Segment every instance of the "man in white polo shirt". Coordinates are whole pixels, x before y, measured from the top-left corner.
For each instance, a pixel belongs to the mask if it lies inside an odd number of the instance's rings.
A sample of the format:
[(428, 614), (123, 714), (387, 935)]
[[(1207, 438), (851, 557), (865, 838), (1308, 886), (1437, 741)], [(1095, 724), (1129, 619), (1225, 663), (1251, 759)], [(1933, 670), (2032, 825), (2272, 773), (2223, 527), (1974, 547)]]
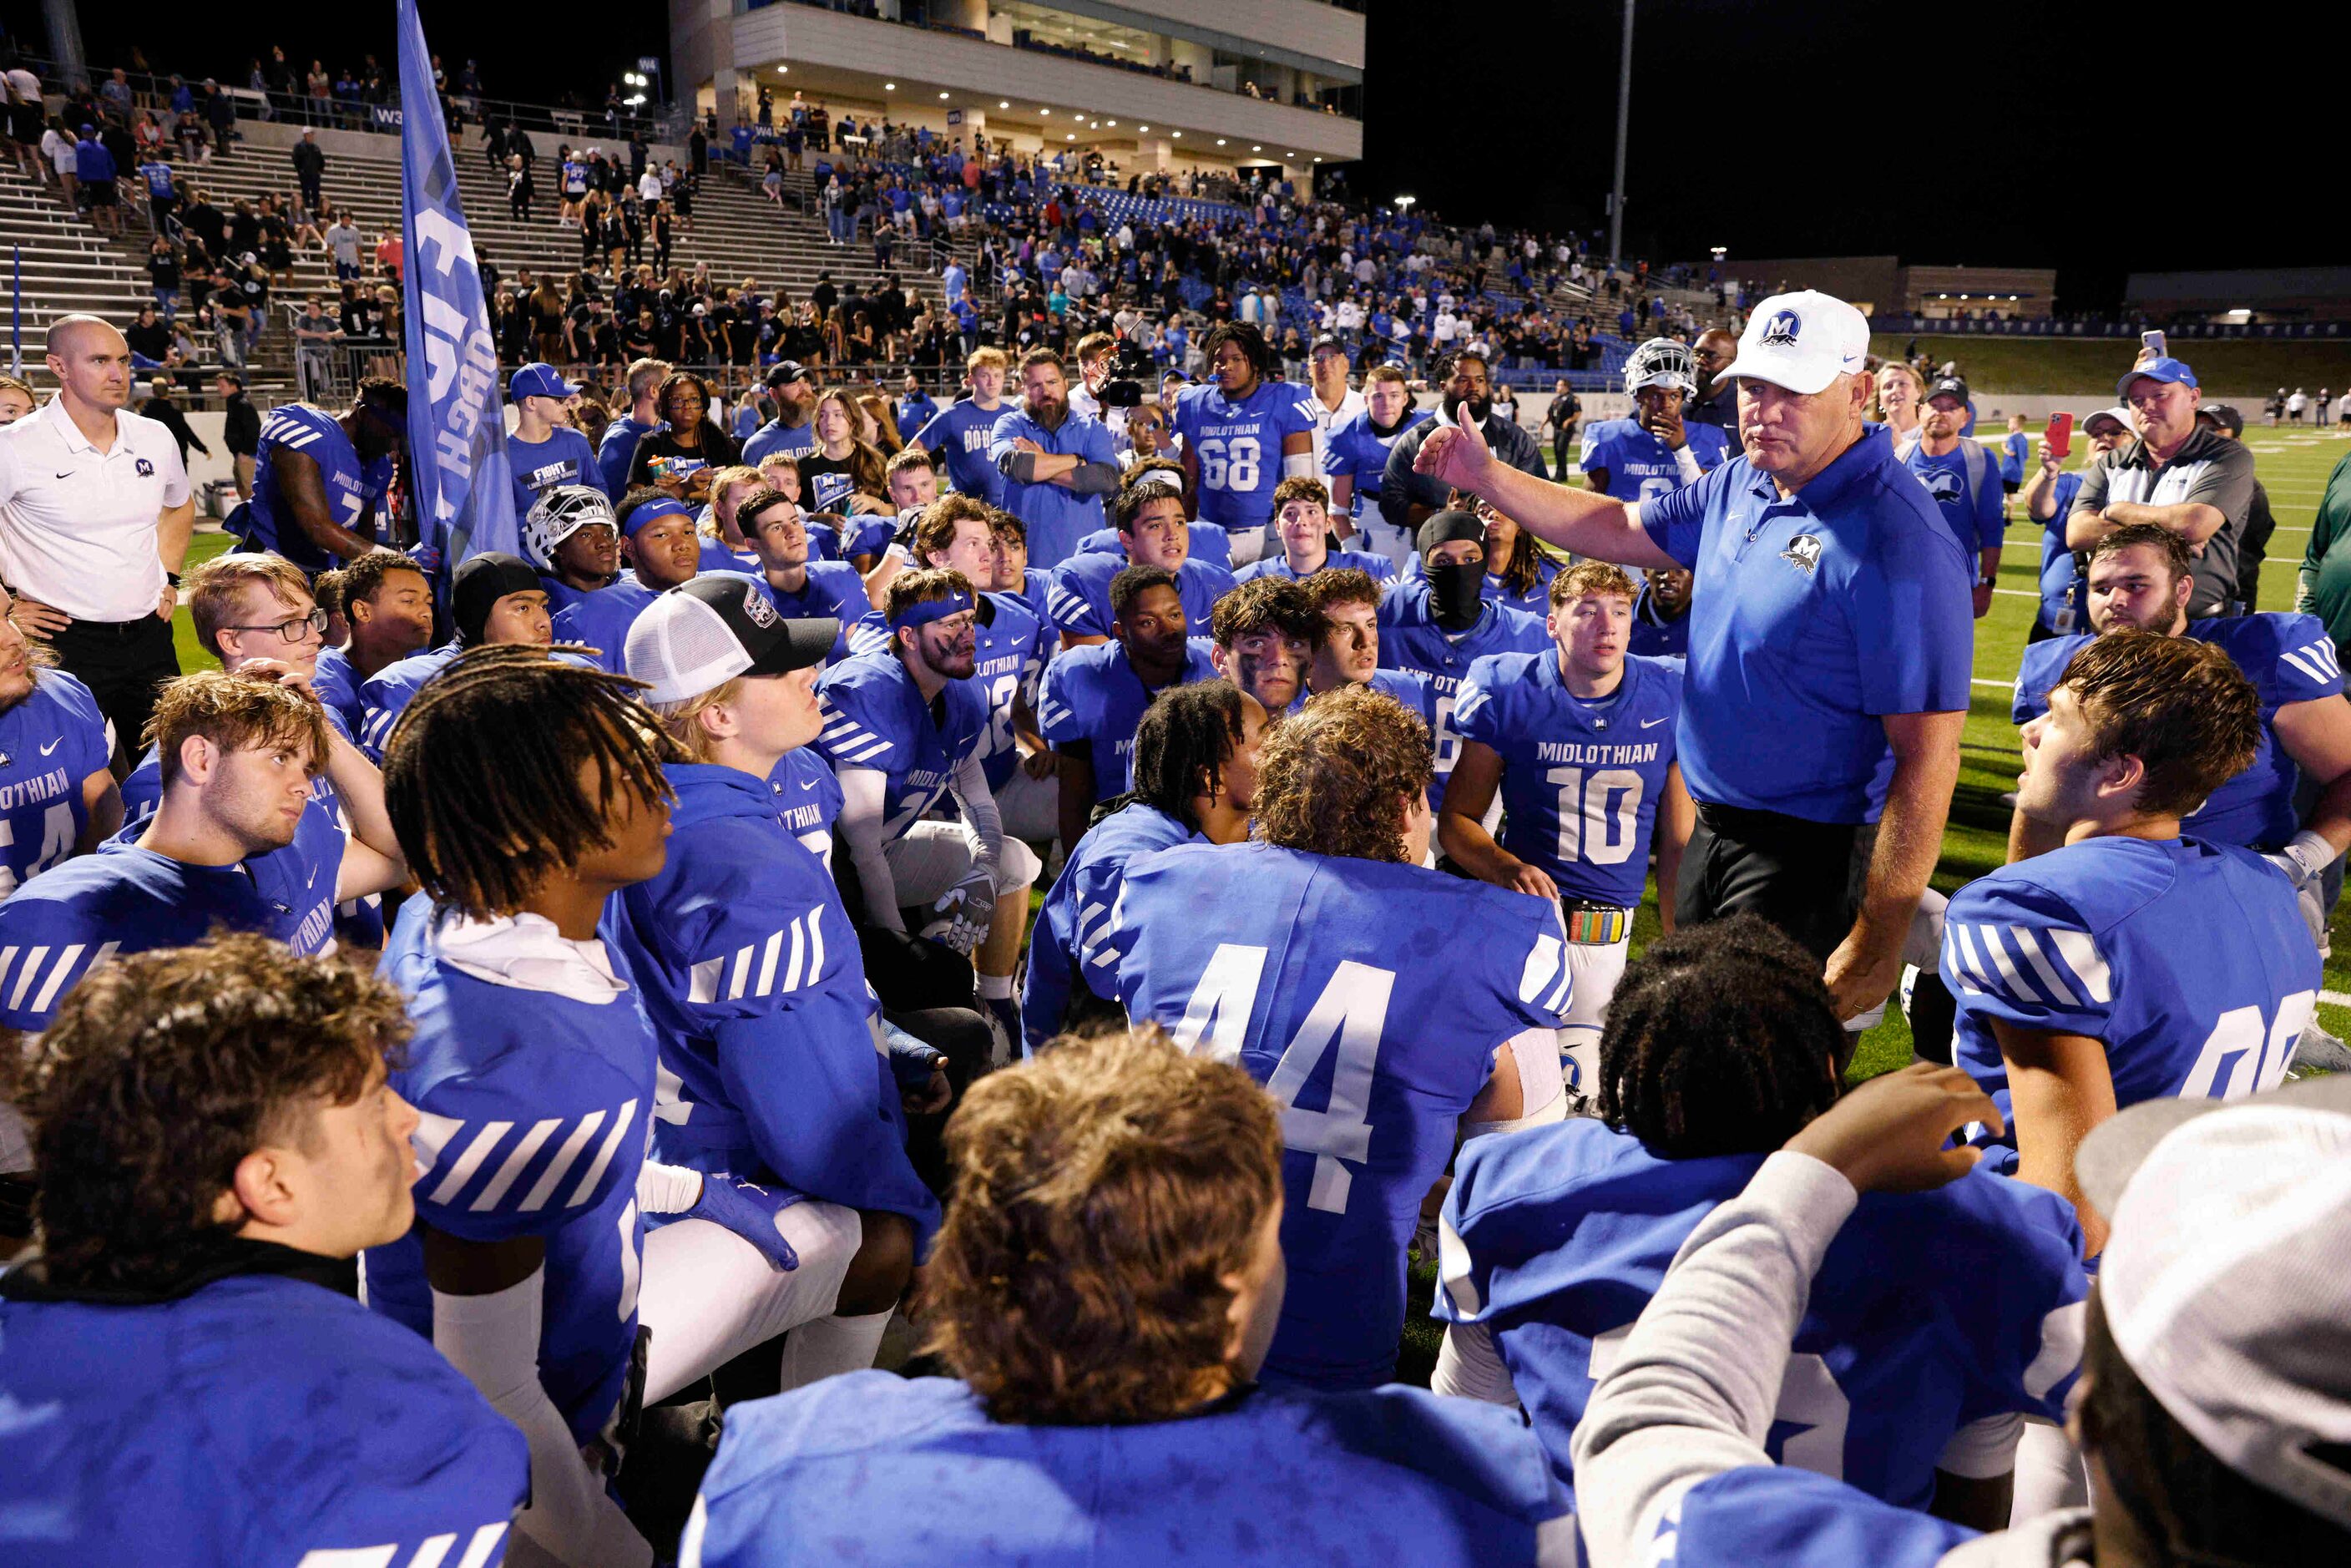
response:
[(192, 492), (176, 441), (163, 423), (126, 411), (133, 382), (129, 348), (121, 333), (96, 316), (68, 314), (47, 330), (46, 362), (60, 391), (37, 413), (0, 431), (0, 580), (15, 597), (14, 622), (24, 633), (52, 644), (61, 666), (87, 685), (114, 730), (118, 752), (134, 756), (159, 685), (179, 674), (171, 626), (178, 570), (188, 549), (193, 525)]

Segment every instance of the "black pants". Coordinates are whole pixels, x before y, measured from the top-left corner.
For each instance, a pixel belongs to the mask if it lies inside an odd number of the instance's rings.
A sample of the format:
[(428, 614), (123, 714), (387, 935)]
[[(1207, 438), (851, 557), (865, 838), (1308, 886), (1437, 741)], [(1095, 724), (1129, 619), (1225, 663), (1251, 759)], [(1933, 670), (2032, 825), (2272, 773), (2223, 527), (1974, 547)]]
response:
[[(117, 758), (137, 758), (144, 747), (141, 737), (155, 704), (158, 685), (180, 674), (170, 621), (151, 614), (131, 622), (105, 622), (77, 620), (53, 636), (52, 645), (61, 667), (88, 685), (103, 715), (114, 727)], [(121, 761), (117, 771), (128, 771)]]
[(1859, 907), (1876, 835), (1876, 824), (1826, 824), (1777, 813), (1699, 803), (1698, 823), (1682, 862), (1677, 894), (1677, 925), (1695, 925), (1747, 910), (1763, 916), (1824, 962), (1847, 936)]

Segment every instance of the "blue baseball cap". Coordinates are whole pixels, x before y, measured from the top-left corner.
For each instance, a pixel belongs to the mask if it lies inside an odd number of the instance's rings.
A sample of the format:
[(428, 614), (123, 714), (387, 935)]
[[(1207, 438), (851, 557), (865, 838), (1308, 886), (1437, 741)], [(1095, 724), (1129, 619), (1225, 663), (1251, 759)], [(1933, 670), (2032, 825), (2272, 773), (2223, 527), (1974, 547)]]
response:
[(530, 396), (568, 397), (580, 390), (577, 385), (566, 382), (552, 365), (543, 362), (534, 362), (520, 367), (510, 379), (507, 391), (510, 400), (517, 403)]
[(2121, 377), (2117, 383), (2117, 398), (2126, 402), (2131, 382), (2142, 377), (2166, 382), (2183, 384), (2194, 388), (2199, 384), (2193, 371), (2185, 361), (2170, 357), (2160, 357), (2133, 369)]

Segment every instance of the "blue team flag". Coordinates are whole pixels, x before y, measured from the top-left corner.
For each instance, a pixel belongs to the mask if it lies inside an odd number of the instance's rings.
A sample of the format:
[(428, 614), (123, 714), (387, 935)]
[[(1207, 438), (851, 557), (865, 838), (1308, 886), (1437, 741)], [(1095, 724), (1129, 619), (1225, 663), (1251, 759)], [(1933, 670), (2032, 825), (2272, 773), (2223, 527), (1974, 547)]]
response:
[(420, 538), (437, 553), (444, 573), (471, 554), (490, 550), (521, 553), (506, 443), (497, 361), (480, 274), (459, 200), (454, 163), (414, 0), (399, 0), (404, 248), (406, 280), (405, 342), (409, 392), (408, 440)]

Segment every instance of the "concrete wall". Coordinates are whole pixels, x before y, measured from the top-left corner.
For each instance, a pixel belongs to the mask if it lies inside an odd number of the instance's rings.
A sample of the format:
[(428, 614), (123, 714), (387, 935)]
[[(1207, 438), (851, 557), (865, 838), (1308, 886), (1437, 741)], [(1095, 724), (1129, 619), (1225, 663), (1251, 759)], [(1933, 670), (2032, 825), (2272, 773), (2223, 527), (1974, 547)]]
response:
[[(334, 159), (339, 156), (397, 161), (401, 153), (398, 135), (319, 128), (315, 138), (329, 160), (327, 180), (331, 184)], [(528, 133), (542, 160), (551, 160), (562, 145), (626, 151), (626, 136), (613, 137), (598, 122), (592, 122), (579, 135), (535, 130)], [(237, 131), (247, 148), (290, 150), (300, 139), (303, 127), (288, 122), (273, 122), (246, 119), (238, 120)], [(483, 144), (480, 126), (469, 120), (462, 141), (453, 148), (454, 156), (480, 158)], [(684, 146), (668, 143), (652, 143), (653, 159), (675, 158), (683, 166), (689, 155)], [(286, 167), (289, 189), (294, 179), (290, 162)]]

